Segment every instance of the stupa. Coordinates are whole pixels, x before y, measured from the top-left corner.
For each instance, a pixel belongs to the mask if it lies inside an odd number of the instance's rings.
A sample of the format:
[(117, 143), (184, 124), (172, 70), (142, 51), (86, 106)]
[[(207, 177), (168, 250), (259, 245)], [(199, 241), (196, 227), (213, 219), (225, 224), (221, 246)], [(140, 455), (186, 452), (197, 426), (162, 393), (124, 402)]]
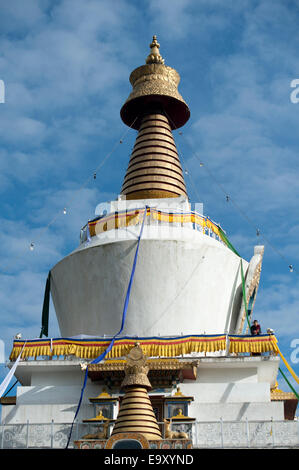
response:
[[(259, 286), (264, 246), (255, 246), (250, 261), (242, 259), (230, 244), (221, 226), (206, 216), (192, 209), (188, 196), (180, 159), (173, 133), (187, 122), (190, 116), (189, 108), (178, 91), (179, 73), (164, 63), (157, 39), (154, 35), (146, 62), (131, 73), (130, 81), (133, 88), (120, 113), (123, 122), (138, 132), (119, 197), (82, 228), (80, 245), (51, 269), (48, 279), (47, 298), (51, 292), (61, 334), (61, 338), (16, 339), (13, 345), (10, 368), (22, 351), (21, 359), (15, 373), (20, 382), (14, 402), (6, 403), (2, 411), (2, 421), (8, 430), (13, 428), (10, 443), (22, 438), (28, 447), (65, 446), (76, 410), (78, 411), (73, 432), (73, 440), (85, 434), (86, 421), (92, 421), (93, 405), (87, 397), (98, 397), (96, 414), (118, 424), (111, 428), (112, 436), (121, 428), (118, 401), (127, 401), (121, 390), (125, 374), (125, 357), (136, 342), (147, 357), (148, 376), (152, 391), (134, 390), (149, 397), (158, 427), (155, 432), (158, 441), (165, 431), (165, 420), (174, 431), (188, 434), (195, 447), (229, 447), (291, 445), (298, 442), (297, 424), (289, 417), (285, 420), (286, 397), (273, 399), (280, 359), (277, 354), (277, 341), (273, 333), (252, 337), (247, 334)], [(80, 410), (77, 410), (85, 372), (87, 379)], [(42, 331), (47, 337), (47, 317), (45, 313)], [(102, 360), (95, 361), (108, 347), (108, 352)], [(110, 391), (106, 400), (102, 390)]]

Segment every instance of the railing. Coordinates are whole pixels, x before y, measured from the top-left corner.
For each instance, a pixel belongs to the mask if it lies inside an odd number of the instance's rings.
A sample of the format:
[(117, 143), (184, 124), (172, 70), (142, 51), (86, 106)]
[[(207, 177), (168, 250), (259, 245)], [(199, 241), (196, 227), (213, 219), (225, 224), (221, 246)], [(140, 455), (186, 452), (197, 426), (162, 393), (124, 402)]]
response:
[[(172, 424), (172, 430), (186, 432), (192, 440), (194, 448), (299, 448), (299, 421), (221, 421), (215, 422), (182, 422), (178, 424)], [(0, 449), (24, 449), (29, 448), (61, 449), (65, 448), (71, 427), (70, 423), (52, 423), (36, 424), (27, 422), (22, 424), (8, 424), (0, 425)], [(86, 434), (97, 432), (97, 426), (81, 423), (75, 423), (69, 448), (74, 448), (73, 441), (81, 439)], [(164, 423), (160, 423), (162, 428), (164, 434)]]
[[(54, 423), (53, 421), (50, 423), (34, 423), (6, 424), (0, 425), (0, 448), (5, 449), (9, 448), (12, 449), (40, 448), (49, 449), (62, 449), (66, 447), (71, 427), (71, 423)], [(96, 427), (89, 424), (81, 423), (75, 423), (72, 433), (72, 439), (68, 447), (73, 448), (73, 441), (81, 438), (82, 436), (91, 432), (96, 432)]]
[(299, 447), (299, 430), (297, 421), (249, 421), (235, 421), (229, 422), (225, 421), (215, 422), (197, 422), (194, 429), (193, 444), (195, 448), (279, 448)]

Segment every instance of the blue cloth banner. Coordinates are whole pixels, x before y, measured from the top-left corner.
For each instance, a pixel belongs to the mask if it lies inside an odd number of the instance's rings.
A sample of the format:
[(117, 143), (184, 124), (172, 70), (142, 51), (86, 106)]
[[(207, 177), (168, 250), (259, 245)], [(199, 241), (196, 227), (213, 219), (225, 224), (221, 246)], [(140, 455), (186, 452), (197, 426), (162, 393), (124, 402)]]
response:
[[(142, 236), (147, 210), (147, 205), (144, 210), (144, 214), (139, 236), (135, 253), (132, 269), (127, 291), (123, 310), (121, 327), (117, 334), (112, 338), (111, 342), (106, 350), (98, 357), (91, 362), (91, 364), (95, 364), (101, 362), (105, 357), (111, 350), (114, 344), (116, 337), (122, 333), (125, 323), (128, 306), (130, 297), (131, 289), (135, 272), (137, 261), (139, 249), (140, 241)], [(78, 415), (82, 401), (84, 392), (86, 386), (88, 375), (88, 365), (85, 372), (84, 380), (79, 401), (75, 415), (71, 426), (71, 430), (68, 439), (67, 443), (66, 448), (68, 448), (72, 433), (74, 423)]]

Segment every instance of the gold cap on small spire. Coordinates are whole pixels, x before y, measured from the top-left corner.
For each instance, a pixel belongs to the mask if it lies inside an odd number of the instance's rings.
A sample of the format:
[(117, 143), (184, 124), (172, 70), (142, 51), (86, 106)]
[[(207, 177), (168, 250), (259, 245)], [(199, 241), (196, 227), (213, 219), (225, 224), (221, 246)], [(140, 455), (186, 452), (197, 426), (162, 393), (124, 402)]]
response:
[(159, 51), (160, 45), (157, 41), (157, 36), (155, 35), (154, 34), (152, 42), (150, 45), (151, 51), (146, 60), (146, 64), (164, 64), (164, 60), (160, 54)]

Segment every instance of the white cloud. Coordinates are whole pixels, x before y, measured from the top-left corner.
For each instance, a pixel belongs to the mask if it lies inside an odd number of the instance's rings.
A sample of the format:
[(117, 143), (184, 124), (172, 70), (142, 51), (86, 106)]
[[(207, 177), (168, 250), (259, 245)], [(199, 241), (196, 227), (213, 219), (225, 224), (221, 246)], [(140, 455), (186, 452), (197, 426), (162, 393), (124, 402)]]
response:
[(286, 337), (291, 338), (295, 338), (299, 337), (299, 332), (297, 328), (298, 322), (299, 288), (299, 280), (295, 273), (289, 273), (285, 275), (273, 276), (271, 280), (271, 284), (267, 287), (262, 287), (262, 294), (258, 299), (254, 315), (263, 320), (263, 329), (265, 332), (267, 328), (273, 328), (275, 331), (279, 340), (285, 341)]

